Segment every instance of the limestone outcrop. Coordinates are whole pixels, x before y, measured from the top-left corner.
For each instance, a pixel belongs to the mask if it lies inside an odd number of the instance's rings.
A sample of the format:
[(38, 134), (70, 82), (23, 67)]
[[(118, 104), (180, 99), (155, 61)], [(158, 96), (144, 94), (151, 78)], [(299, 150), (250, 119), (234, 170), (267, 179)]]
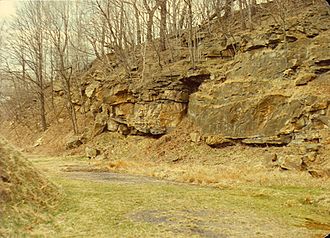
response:
[[(164, 64), (160, 67), (147, 61), (143, 65), (138, 63), (133, 67), (128, 78), (119, 68), (120, 63), (113, 59), (110, 69), (100, 71), (98, 67), (92, 67), (83, 78), (83, 100), (80, 104), (91, 116), (94, 122), (92, 137), (105, 132), (118, 132), (124, 135), (136, 135), (159, 136), (167, 133), (177, 126), (184, 117), (188, 117), (199, 130), (191, 133), (191, 142), (196, 143), (203, 142), (215, 148), (240, 144), (265, 147), (270, 146), (293, 146), (300, 148), (291, 155), (277, 155), (272, 164), (283, 169), (300, 169), (311, 168), (312, 162), (316, 160), (330, 168), (329, 159), (325, 153), (330, 143), (330, 16), (329, 10), (318, 4), (306, 4), (303, 9), (297, 10), (297, 15), (288, 18), (285, 27), (271, 17), (255, 29), (250, 31), (217, 32), (215, 35), (209, 34), (202, 27), (198, 33), (204, 36), (198, 40), (200, 54), (197, 68), (192, 69), (188, 58), (189, 52), (187, 48), (181, 52), (178, 61)], [(318, 150), (309, 150), (315, 146)]]
[[(95, 121), (93, 131), (94, 136), (106, 131), (119, 132), (125, 135), (134, 134), (161, 135), (176, 127), (187, 114), (201, 130), (201, 137), (223, 137), (220, 141), (230, 141), (253, 145), (287, 145), (299, 135), (327, 130), (329, 126), (329, 102), (330, 82), (329, 78), (330, 64), (329, 11), (317, 5), (310, 6), (307, 11), (301, 11), (299, 17), (289, 19), (285, 35), (280, 24), (272, 21), (254, 31), (237, 32), (230, 37), (224, 33), (215, 38), (205, 36), (201, 39), (200, 47), (205, 59), (195, 71), (186, 66), (177, 66), (172, 69), (165, 67), (161, 72), (142, 74), (139, 64), (131, 71), (135, 77), (126, 77), (115, 70), (111, 73), (105, 73), (93, 67), (84, 78), (84, 92), (85, 101), (81, 103), (93, 117)], [(211, 142), (215, 146), (214, 138), (204, 139)], [(114, 57), (112, 67), (118, 67)]]
[(86, 87), (85, 92), (86, 102), (90, 103), (87, 108), (93, 114), (95, 123), (94, 122), (93, 136), (97, 135), (105, 131), (118, 132), (125, 135), (130, 134), (162, 135), (178, 125), (186, 114), (190, 94), (196, 91), (199, 85), (205, 80), (210, 78), (210, 73), (205, 70), (199, 70), (189, 74), (164, 74), (155, 79), (146, 82), (132, 81), (114, 79), (102, 84), (91, 81)]
[(188, 107), (188, 115), (200, 129), (205, 138), (215, 136), (224, 138), (218, 142), (230, 140), (251, 145), (286, 145), (295, 140), (305, 141), (314, 140), (315, 134), (319, 134), (318, 139), (323, 142), (328, 138), (330, 111), (330, 42), (329, 33), (330, 16), (328, 9), (318, 9), (318, 14), (315, 13), (316, 9), (311, 8), (308, 13), (303, 13), (289, 24), (285, 38), (278, 25), (272, 25), (267, 30), (258, 32), (255, 36), (249, 33), (232, 36), (235, 41), (230, 44), (236, 47), (236, 55), (229, 61), (223, 64), (220, 70), (220, 74), (225, 75), (203, 83), (198, 92), (191, 95)]
[(318, 95), (311, 93), (317, 89), (318, 82), (323, 82), (323, 89), (330, 90), (330, 81), (325, 77), (321, 77), (313, 83), (315, 83), (315, 89), (311, 86), (302, 90), (294, 88), (293, 82), (284, 82), (280, 79), (271, 82), (266, 80), (262, 81), (258, 80), (240, 81), (230, 80), (220, 84), (212, 82), (203, 85), (202, 89), (191, 96), (189, 106), (188, 115), (201, 129), (202, 133), (207, 136), (220, 135), (225, 139), (230, 139), (247, 144), (252, 144), (287, 145), (299, 135), (307, 135), (303, 140), (308, 140), (309, 134), (318, 133), (329, 130), (330, 104), (330, 98), (325, 94)]

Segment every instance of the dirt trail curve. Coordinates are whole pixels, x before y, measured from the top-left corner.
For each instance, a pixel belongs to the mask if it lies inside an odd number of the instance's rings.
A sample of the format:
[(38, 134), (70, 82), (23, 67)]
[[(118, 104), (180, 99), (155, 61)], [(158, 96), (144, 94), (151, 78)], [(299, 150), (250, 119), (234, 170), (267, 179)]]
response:
[[(98, 196), (98, 203), (93, 204), (95, 213), (113, 205), (112, 214), (108, 221), (111, 231), (118, 230), (111, 237), (121, 237), (121, 231), (117, 223), (113, 225), (112, 220), (120, 219), (120, 223), (127, 223), (136, 230), (132, 233), (122, 233), (122, 237), (141, 237), (139, 229), (151, 229), (143, 236), (150, 237), (270, 237), (325, 237), (327, 227), (319, 229), (309, 229), (306, 225), (306, 220), (293, 212), (287, 221), (276, 214), (276, 207), (270, 207), (267, 213), (267, 199), (273, 199), (267, 195), (256, 196), (255, 201), (249, 197), (245, 198), (235, 190), (223, 190), (163, 181), (147, 177), (104, 172), (87, 172), (77, 171), (85, 166), (74, 162), (65, 162), (57, 160), (57, 164), (53, 164), (52, 159), (42, 159), (32, 160), (38, 167), (47, 172), (58, 170), (51, 177), (60, 184), (67, 188), (67, 192), (72, 194), (81, 193), (96, 193), (91, 196), (91, 201)], [(98, 233), (99, 237), (110, 237), (106, 234)], [(93, 231), (91, 230), (81, 237), (91, 235)], [(105, 215), (101, 211), (97, 220)], [(101, 198), (102, 191), (108, 195)], [(94, 192), (93, 187), (101, 190), (100, 195), (95, 188)], [(88, 199), (84, 195), (78, 199)], [(76, 203), (83, 202), (77, 199)], [(61, 214), (61, 219), (66, 216)], [(288, 222), (291, 218), (294, 222)]]

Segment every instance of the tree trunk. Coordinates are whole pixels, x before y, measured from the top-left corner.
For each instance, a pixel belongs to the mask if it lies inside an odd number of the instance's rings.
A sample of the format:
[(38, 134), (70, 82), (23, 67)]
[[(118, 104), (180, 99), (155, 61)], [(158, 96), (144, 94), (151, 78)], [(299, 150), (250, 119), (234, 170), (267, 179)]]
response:
[(46, 117), (45, 113), (46, 115), (45, 106), (45, 99), (43, 89), (42, 90), (43, 85), (42, 84), (40, 90), (39, 95), (40, 111), (41, 128), (44, 131), (46, 131), (47, 127)]
[(224, 9), (225, 13), (224, 14), (224, 18), (228, 18), (231, 14), (232, 10), (232, 0), (225, 0), (225, 4)]
[(251, 7), (251, 12), (250, 10), (251, 14), (251, 15), (255, 15), (256, 14), (256, 10), (257, 4), (256, 0), (250, 0), (249, 4)]
[(152, 29), (153, 25), (153, 15), (154, 15), (153, 13), (149, 13), (148, 15), (147, 30), (147, 41), (152, 41), (153, 37)]
[(147, 11), (148, 16), (147, 23), (147, 41), (149, 41), (149, 42), (153, 40), (153, 31), (152, 31), (154, 20), (154, 16), (155, 12), (159, 6), (160, 2), (164, 0), (158, 1), (156, 1), (155, 5), (151, 8), (148, 4), (146, 0), (143, 0), (143, 5), (144, 3), (145, 8)]
[(187, 11), (187, 4), (185, 4), (184, 8), (182, 10), (181, 19), (180, 17), (179, 24), (179, 29), (182, 30), (184, 26), (186, 13)]
[(38, 2), (37, 3), (37, 17), (39, 22), (38, 23), (39, 25), (37, 26), (38, 30), (37, 49), (37, 63), (36, 76), (38, 81), (39, 91), (40, 106), (41, 126), (42, 130), (44, 131), (47, 129), (45, 105), (44, 85), (43, 70), (44, 57), (43, 50), (43, 43), (44, 39), (43, 34), (44, 29), (42, 27), (42, 3)]
[(167, 18), (166, 20), (167, 11), (166, 7), (167, 1), (165, 0), (161, 0), (160, 7), (160, 12), (161, 16), (160, 23), (160, 51), (165, 51), (166, 49), (166, 24)]
[(122, 1), (120, 9), (120, 14), (119, 29), (118, 44), (119, 48), (124, 49), (123, 45), (124, 39), (124, 5)]
[(71, 92), (71, 86), (70, 79), (66, 79), (67, 89), (67, 96), (68, 110), (70, 114), (70, 117), (74, 134), (78, 134), (78, 127), (77, 118), (73, 102), (72, 103)]
[(194, 69), (196, 68), (195, 57), (194, 39), (193, 34), (193, 19), (192, 4), (192, 0), (186, 0), (186, 1), (188, 8), (188, 17), (189, 23), (188, 27), (189, 31), (189, 39), (188, 46), (189, 44), (190, 53), (192, 68)]
[(135, 14), (136, 30), (136, 35), (137, 45), (140, 45), (142, 42), (142, 35), (140, 21), (139, 13), (138, 6), (137, 8), (136, 1), (133, 6), (134, 6)]
[(172, 31), (171, 33), (177, 34), (177, 8), (178, 4), (177, 4), (176, 0), (173, 0), (172, 7)]
[(252, 16), (253, 14), (253, 4), (251, 0), (248, 0), (248, 3), (247, 0), (244, 1), (246, 9), (247, 7), (248, 17), (248, 22), (250, 30), (254, 29), (253, 28)]
[(244, 0), (239, 0), (239, 6), (240, 16), (241, 26), (243, 30), (246, 29), (245, 18), (245, 16), (243, 7), (243, 3), (242, 1)]

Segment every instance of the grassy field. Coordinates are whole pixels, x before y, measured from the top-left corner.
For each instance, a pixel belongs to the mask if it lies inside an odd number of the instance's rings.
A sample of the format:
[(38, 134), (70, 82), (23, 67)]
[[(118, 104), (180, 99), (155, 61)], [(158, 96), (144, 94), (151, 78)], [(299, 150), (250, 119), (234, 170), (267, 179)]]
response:
[(330, 223), (329, 204), (326, 200), (330, 194), (326, 188), (318, 187), (311, 187), (241, 186), (229, 187), (224, 189), (155, 180), (147, 177), (108, 173), (94, 172), (62, 172), (71, 171), (73, 167), (83, 169), (89, 163), (84, 159), (35, 157), (30, 160), (61, 189), (64, 196), (57, 210), (53, 212), (51, 220), (20, 228), (20, 236), (16, 231), (15, 236), (56, 237), (199, 237), (297, 237), (322, 237), (330, 231)]

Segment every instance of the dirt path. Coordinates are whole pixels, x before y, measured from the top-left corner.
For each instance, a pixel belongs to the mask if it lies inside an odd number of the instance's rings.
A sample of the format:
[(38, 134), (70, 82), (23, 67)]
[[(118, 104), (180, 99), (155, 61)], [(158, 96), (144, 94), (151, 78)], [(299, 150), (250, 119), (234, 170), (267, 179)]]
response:
[[(147, 177), (101, 172), (77, 172), (74, 166), (86, 166), (86, 162), (51, 158), (35, 158), (31, 160), (41, 169), (48, 174), (52, 180), (60, 186), (66, 194), (66, 198), (62, 205), (61, 210), (55, 217), (54, 225), (46, 229), (49, 234), (56, 234), (60, 237), (88, 237), (92, 236), (103, 237), (319, 237), (323, 237), (329, 232), (327, 218), (325, 223), (316, 222), (324, 226), (316, 228), (306, 226), (307, 222), (323, 216), (322, 212), (302, 204), (295, 204), (296, 194), (287, 194), (282, 191), (268, 188), (253, 188), (252, 190), (230, 189), (223, 190), (162, 181)], [(294, 206), (288, 206), (278, 199), (286, 199), (291, 196)], [(40, 227), (39, 231), (44, 231), (46, 227)]]
[(168, 184), (173, 182), (169, 182), (152, 178), (148, 177), (130, 175), (126, 174), (122, 174), (109, 172), (77, 172), (73, 171), (71, 172), (67, 172), (66, 176), (67, 176), (71, 179), (80, 179), (94, 181), (111, 183), (124, 184), (137, 184), (164, 183)]

